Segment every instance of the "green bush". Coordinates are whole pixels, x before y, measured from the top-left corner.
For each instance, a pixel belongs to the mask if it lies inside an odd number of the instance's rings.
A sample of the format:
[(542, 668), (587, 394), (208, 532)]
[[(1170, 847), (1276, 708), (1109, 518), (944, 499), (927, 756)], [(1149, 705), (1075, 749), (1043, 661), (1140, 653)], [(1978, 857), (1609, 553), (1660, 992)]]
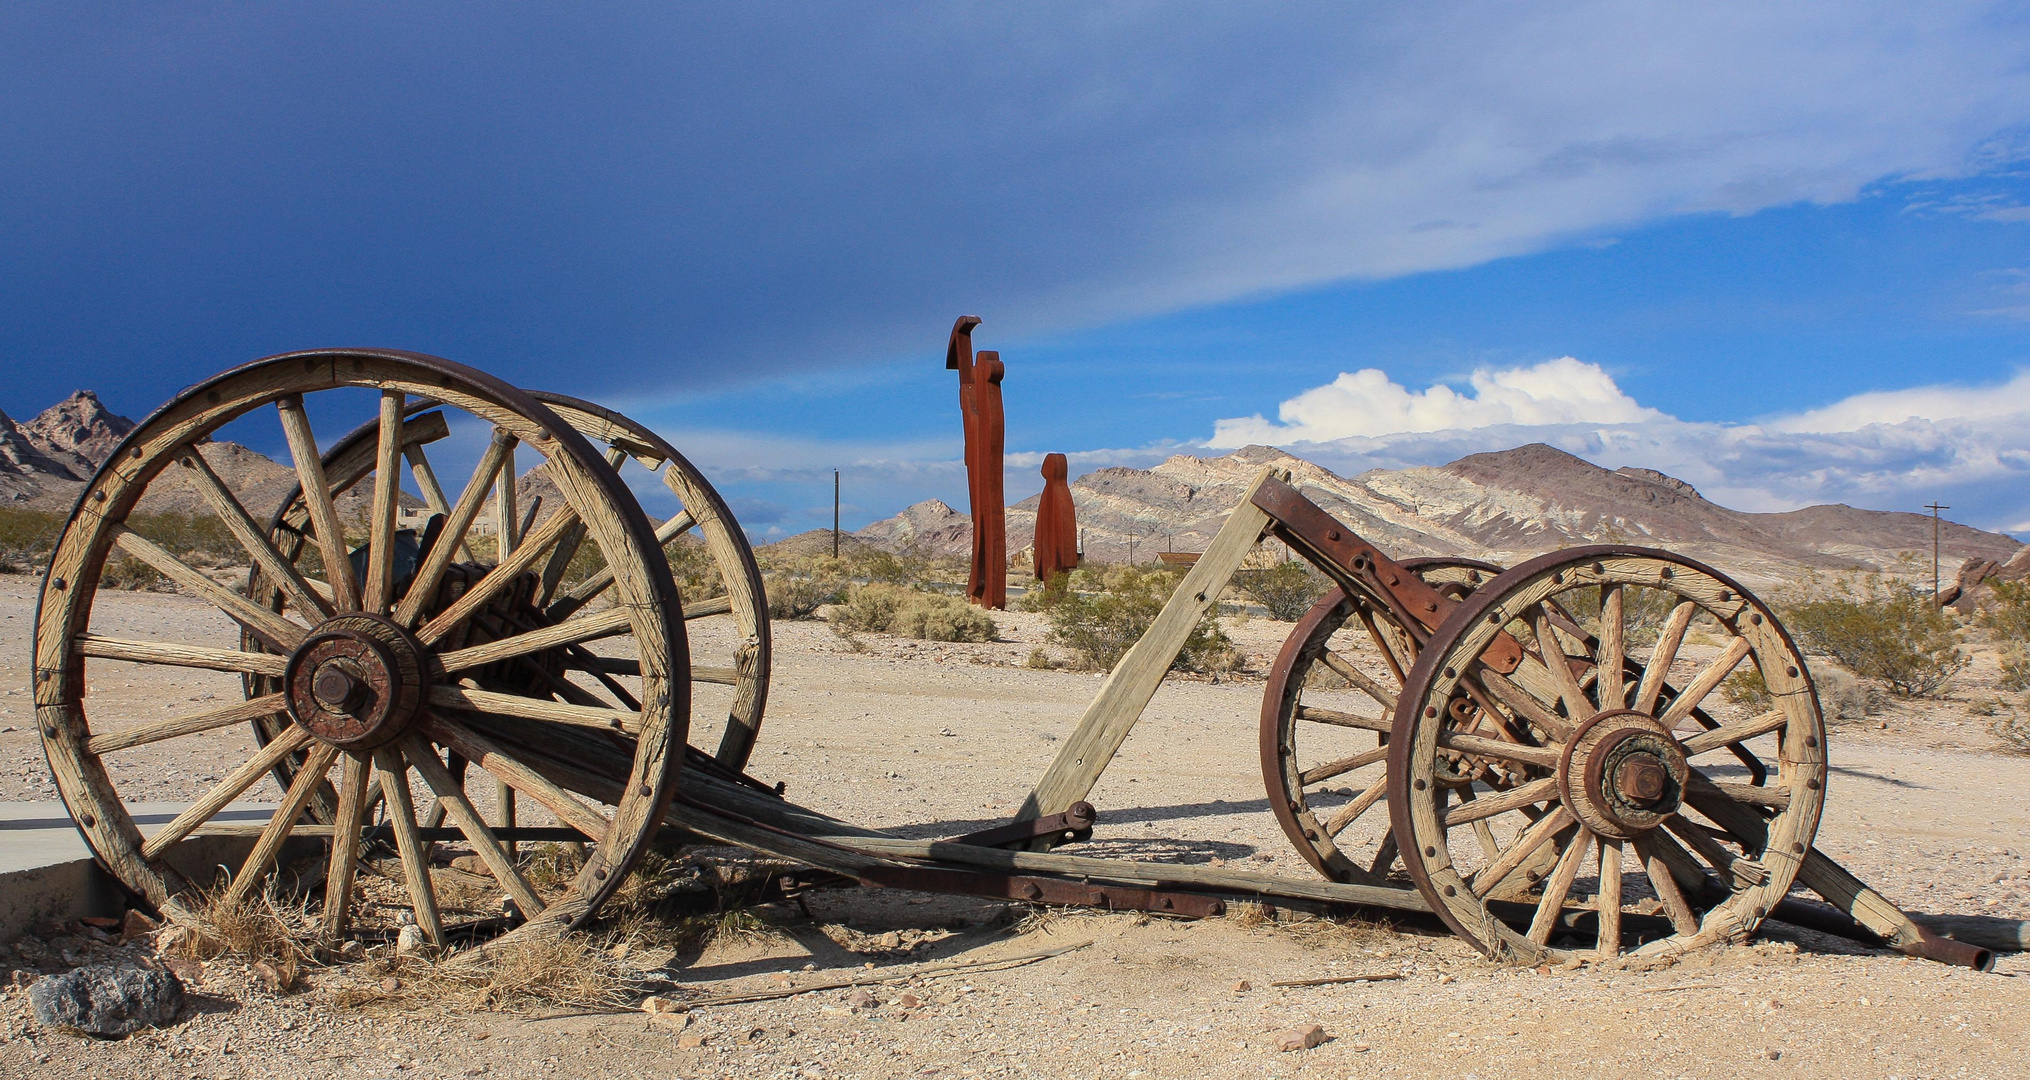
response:
[(1250, 599), (1266, 608), (1272, 618), (1286, 622), (1293, 622), (1302, 617), (1331, 587), (1331, 583), (1306, 562), (1291, 559), (1266, 570), (1244, 570), (1235, 575), (1234, 586)]
[(1932, 605), (1929, 599), (1875, 575), (1853, 575), (1827, 579), (1814, 574), (1799, 586), (1781, 616), (1806, 652), (1829, 656), (1855, 675), (1881, 680), (1898, 696), (1933, 697), (1970, 662), (1958, 647), (1956, 628), (1950, 616)]
[(888, 583), (873, 583), (853, 588), (847, 598), (827, 617), (836, 630), (844, 632), (884, 632), (924, 640), (959, 642), (993, 641), (999, 631), (989, 614), (954, 596)]
[[(1050, 610), (1051, 640), (1071, 652), (1079, 667), (1110, 671), (1155, 620), (1179, 580), (1179, 574), (1161, 570), (1145, 571), (1129, 566), (1110, 569), (1103, 574), (1082, 569), (1074, 575), (1065, 596)], [(1240, 666), (1241, 657), (1209, 609), (1172, 663), (1172, 669), (1205, 672), (1228, 671)], [(1101, 585), (1098, 590), (1082, 591), (1081, 586)]]
[(1061, 571), (1051, 575), (1047, 581), (1039, 583), (1026, 590), (1016, 602), (1017, 609), (1027, 612), (1049, 612), (1068, 594), (1070, 576)]
[(818, 608), (840, 600), (845, 582), (839, 561), (826, 558), (779, 559), (764, 569), (764, 582), (770, 618), (785, 620), (805, 620), (815, 618)]

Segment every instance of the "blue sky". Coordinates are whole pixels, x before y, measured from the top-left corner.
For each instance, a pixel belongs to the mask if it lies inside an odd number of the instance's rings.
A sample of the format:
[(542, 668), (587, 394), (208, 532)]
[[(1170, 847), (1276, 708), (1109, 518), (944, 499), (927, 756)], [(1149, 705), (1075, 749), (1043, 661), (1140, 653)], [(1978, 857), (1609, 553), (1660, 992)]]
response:
[(1671, 470), (1726, 504), (1760, 511), (1834, 500), (1901, 510), (1941, 497), (1974, 525), (2030, 530), (2030, 132), (2030, 23), (2008, 4), (1925, 5), (1291, 5), (610, 5), (588, 12), (402, 6), (10, 7), (0, 21), (0, 406), (18, 418), (81, 386), (137, 417), (182, 386), (255, 355), (322, 344), (379, 344), (430, 351), (637, 412), (706, 466), (759, 536), (829, 524), (830, 468), (846, 471), (849, 526), (931, 496), (962, 500), (954, 388), (940, 361), (951, 318), (973, 312), (1007, 363), (1011, 495), (1032, 492), (1036, 455), (1064, 450), (1078, 469), (1273, 440), (1342, 470), (1418, 464), (1542, 438), (1603, 463)]

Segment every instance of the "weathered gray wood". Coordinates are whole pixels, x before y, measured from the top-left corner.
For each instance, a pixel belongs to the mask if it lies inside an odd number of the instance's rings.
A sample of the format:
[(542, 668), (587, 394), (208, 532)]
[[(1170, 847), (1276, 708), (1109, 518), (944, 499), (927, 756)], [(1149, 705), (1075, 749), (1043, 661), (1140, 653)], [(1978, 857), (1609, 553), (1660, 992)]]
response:
[(326, 583), (333, 589), (335, 611), (351, 611), (359, 608), (359, 589), (351, 564), (343, 528), (337, 516), (332, 492), (300, 394), (292, 394), (278, 400), (276, 404), (301, 487), (301, 493), (323, 559)]
[(284, 695), (277, 693), (246, 700), (223, 708), (185, 715), (121, 730), (95, 734), (86, 742), (86, 751), (95, 754), (103, 754), (276, 715), (286, 710)]
[(1144, 711), (1186, 640), (1268, 527), (1271, 518), (1252, 501), (1256, 490), (1274, 473), (1266, 468), (1255, 479), (1208, 548), (1178, 586), (1153, 623), (1116, 666), (1015, 818), (1025, 820), (1064, 811), (1070, 804), (1086, 797)]
[(273, 654), (224, 649), (170, 642), (140, 641), (86, 634), (75, 638), (74, 653), (79, 656), (118, 660), (136, 663), (189, 667), (278, 677), (284, 673), (286, 657)]
[(411, 792), (407, 779), (408, 766), (394, 747), (383, 747), (375, 752), (376, 775), (394, 832), (416, 921), (433, 945), (443, 946), (443, 933), (428, 864), (428, 847), (419, 836)]

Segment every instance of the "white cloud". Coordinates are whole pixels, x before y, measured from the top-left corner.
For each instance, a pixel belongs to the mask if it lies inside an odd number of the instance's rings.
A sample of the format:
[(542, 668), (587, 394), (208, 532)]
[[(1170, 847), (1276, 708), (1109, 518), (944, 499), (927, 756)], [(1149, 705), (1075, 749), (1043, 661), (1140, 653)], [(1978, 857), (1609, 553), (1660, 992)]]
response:
[[(1747, 511), (1783, 511), (1838, 501), (1870, 508), (1913, 510), (1941, 497), (1954, 508), (1953, 518), (1983, 527), (2014, 531), (2030, 520), (2030, 371), (1986, 387), (1933, 386), (1860, 394), (1822, 408), (1740, 424), (1690, 422), (1638, 405), (1595, 366), (1564, 358), (1531, 367), (1475, 373), (1473, 395), (1409, 391), (1374, 370), (1342, 377), (1284, 403), (1280, 428), (1255, 417), (1221, 421), (1209, 446), (1230, 447), (1236, 434), (1256, 434), (1340, 472), (1446, 463), (1465, 455), (1542, 441), (1609, 468), (1630, 465), (1660, 470), (1690, 482), (1716, 503)], [(1533, 387), (1523, 407), (1542, 419), (1503, 414), (1502, 395), (1519, 395)], [(1538, 377), (1548, 369), (1567, 373), (1579, 389), (1567, 394)], [(1341, 400), (1339, 394), (1357, 387), (1373, 387), (1379, 406)], [(1589, 396), (1619, 412), (1576, 413), (1566, 405)], [(1411, 424), (1411, 418), (1448, 415), (1458, 421), (1445, 429)], [(1323, 438), (1301, 436), (1363, 426), (1366, 430)]]
[(1306, 391), (1279, 407), (1280, 426), (1256, 416), (1218, 421), (1208, 447), (1231, 448), (1251, 443), (1320, 442), (1343, 438), (1480, 428), (1509, 424), (1535, 426), (1582, 422), (1629, 423), (1658, 418), (1664, 414), (1642, 406), (1620, 390), (1610, 375), (1598, 366), (1566, 356), (1527, 367), (1476, 370), (1470, 377), (1470, 390), (1464, 393), (1442, 384), (1414, 392), (1390, 380), (1384, 371), (1371, 368), (1339, 375), (1332, 383)]

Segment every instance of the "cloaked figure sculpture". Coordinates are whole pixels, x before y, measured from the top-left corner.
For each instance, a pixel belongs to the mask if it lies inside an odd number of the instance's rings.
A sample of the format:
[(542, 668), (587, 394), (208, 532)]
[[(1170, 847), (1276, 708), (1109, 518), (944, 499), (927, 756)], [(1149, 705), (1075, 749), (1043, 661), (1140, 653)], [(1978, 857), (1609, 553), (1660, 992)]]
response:
[(970, 332), (982, 321), (974, 316), (962, 316), (956, 321), (948, 341), (947, 368), (959, 372), (961, 410), (964, 427), (967, 474), (973, 530), (973, 554), (967, 594), (976, 605), (992, 609), (1006, 609), (1007, 558), (1002, 466), (1005, 440), (1005, 421), (1000, 390), (1005, 369), (996, 352), (988, 351), (974, 355)]
[(1068, 485), (1068, 460), (1063, 453), (1050, 453), (1044, 459), (1041, 470), (1045, 483), (1038, 506), (1033, 547), (1035, 573), (1038, 582), (1047, 586), (1055, 575), (1069, 572), (1078, 566), (1076, 510)]

